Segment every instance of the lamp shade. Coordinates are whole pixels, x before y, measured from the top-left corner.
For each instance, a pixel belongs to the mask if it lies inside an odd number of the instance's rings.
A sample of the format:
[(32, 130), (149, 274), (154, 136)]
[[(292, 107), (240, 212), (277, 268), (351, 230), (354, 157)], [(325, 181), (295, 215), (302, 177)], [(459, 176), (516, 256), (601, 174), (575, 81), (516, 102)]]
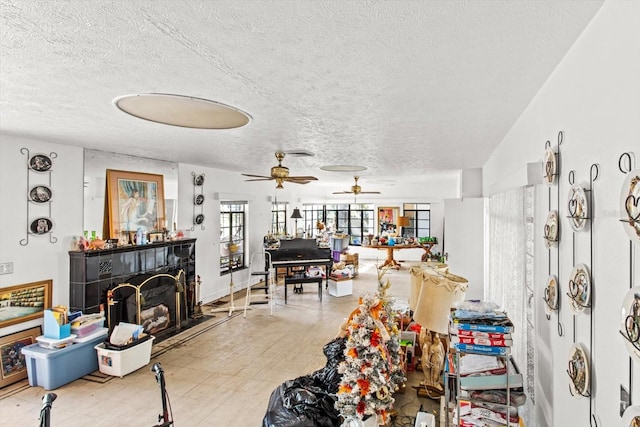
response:
[(464, 278), (447, 272), (443, 273), (432, 270), (424, 269), (420, 272), (416, 271), (417, 274), (422, 277), (422, 281), (419, 295), (415, 304), (415, 308), (413, 319), (424, 328), (442, 334), (448, 334), (448, 318), (450, 309), (456, 303), (464, 300), (468, 286), (468, 280)]
[(302, 216), (299, 209), (295, 207), (290, 218), (295, 219), (302, 219)]
[(409, 226), (410, 222), (410, 218), (405, 216), (402, 216), (398, 217), (398, 226), (403, 227)]

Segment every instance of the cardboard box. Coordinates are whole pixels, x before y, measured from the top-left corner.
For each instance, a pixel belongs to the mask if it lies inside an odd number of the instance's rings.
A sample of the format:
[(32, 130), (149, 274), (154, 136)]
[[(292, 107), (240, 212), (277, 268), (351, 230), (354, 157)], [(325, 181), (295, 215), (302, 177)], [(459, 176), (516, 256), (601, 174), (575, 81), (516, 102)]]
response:
[(335, 278), (330, 278), (328, 282), (328, 290), (330, 295), (336, 297), (340, 297), (350, 295), (352, 295), (353, 291), (353, 284), (352, 279), (348, 278), (341, 279)]
[(100, 372), (113, 376), (117, 376), (122, 377), (147, 365), (150, 360), (151, 353), (154, 336), (150, 336), (150, 338), (140, 343), (122, 350), (113, 350), (105, 348), (104, 342), (94, 347), (97, 352), (97, 359)]
[(46, 349), (37, 344), (33, 344), (22, 348), (22, 352), (25, 357), (29, 382), (30, 386), (40, 386), (47, 390), (55, 389), (95, 371), (98, 369), (95, 345), (104, 340), (105, 334), (101, 334), (89, 341), (82, 343), (76, 343), (61, 349)]
[(358, 261), (359, 257), (359, 254), (357, 253), (352, 254), (348, 253), (344, 253), (340, 255), (340, 261), (343, 262), (354, 262)]

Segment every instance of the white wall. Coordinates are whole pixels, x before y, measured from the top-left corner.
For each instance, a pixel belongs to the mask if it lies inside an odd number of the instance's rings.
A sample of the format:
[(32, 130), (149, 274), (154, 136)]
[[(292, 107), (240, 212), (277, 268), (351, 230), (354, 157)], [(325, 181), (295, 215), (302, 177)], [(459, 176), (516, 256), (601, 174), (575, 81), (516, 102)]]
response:
[(483, 299), (484, 293), (484, 210), (485, 198), (467, 198), (465, 199), (447, 199), (444, 203), (445, 229), (445, 241), (444, 248), (448, 256), (447, 262), (450, 272), (456, 275), (461, 276), (468, 280), (469, 284), (465, 299)]
[[(569, 394), (568, 377), (566, 373), (569, 350), (574, 341), (583, 343), (591, 354), (593, 367), (592, 406), (600, 426), (619, 425), (619, 385), (629, 386), (629, 358), (620, 335), (620, 309), (623, 298), (629, 287), (629, 240), (619, 221), (619, 199), (624, 175), (618, 171), (618, 158), (624, 152), (634, 152), (636, 160), (636, 168), (640, 167), (640, 48), (640, 1), (607, 1), (482, 169), (485, 196), (526, 184), (526, 164), (542, 161), (545, 141), (556, 142), (558, 131), (563, 130), (565, 135), (561, 150), (561, 174), (559, 184), (552, 189), (552, 209), (560, 207), (561, 239), (559, 249), (559, 267), (554, 252), (550, 266), (542, 237), (535, 243), (536, 281), (535, 289), (537, 345), (537, 407), (539, 424), (552, 426), (589, 425), (589, 399), (576, 399)], [(591, 164), (599, 164), (599, 176), (593, 187), (593, 241), (588, 232), (575, 235), (575, 252), (567, 220), (568, 172), (574, 169), (576, 183), (588, 185)], [(594, 299), (592, 313), (575, 317), (569, 311), (565, 292), (574, 261), (590, 265), (593, 275)], [(558, 272), (563, 300), (559, 316), (564, 328), (564, 337), (557, 333), (557, 316), (548, 321), (544, 316), (542, 296), (549, 269)], [(536, 235), (543, 236), (542, 229), (549, 208), (547, 188), (537, 188)], [(640, 404), (640, 363), (633, 366), (633, 403)], [(640, 276), (640, 264), (635, 258), (636, 287)], [(557, 191), (561, 202), (556, 207)]]
[[(95, 230), (99, 236), (103, 237), (103, 217), (105, 198), (105, 190), (106, 170), (110, 169), (143, 173), (158, 174), (163, 176), (164, 201), (178, 199), (178, 178), (177, 174), (178, 164), (174, 162), (169, 162), (140, 157), (126, 155), (104, 151), (92, 150), (86, 150), (84, 154), (84, 230), (90, 231)], [(172, 228), (172, 224), (168, 222), (168, 229)], [(167, 219), (170, 214), (167, 211)]]
[[(230, 276), (220, 276), (219, 215), (220, 200), (235, 200), (248, 201), (248, 216), (247, 232), (249, 247), (247, 256), (261, 248), (263, 236), (270, 230), (271, 195), (301, 207), (304, 200), (309, 200), (309, 187), (290, 185), (276, 193), (274, 182), (246, 182), (240, 174), (199, 166), (166, 162), (111, 153), (88, 151), (75, 147), (17, 138), (3, 135), (0, 147), (0, 198), (3, 202), (0, 212), (0, 262), (14, 262), (14, 274), (0, 275), (0, 288), (50, 278), (54, 280), (53, 304), (69, 305), (69, 267), (68, 254), (74, 237), (79, 236), (86, 230), (95, 230), (101, 235), (104, 210), (104, 175), (107, 168), (161, 174), (165, 176), (165, 197), (178, 199), (178, 229), (186, 231), (186, 236), (196, 238), (196, 269), (202, 280), (201, 298), (204, 303), (229, 295)], [(59, 239), (55, 244), (49, 243), (48, 236), (29, 236), (29, 244), (25, 247), (18, 243), (26, 237), (27, 157), (19, 151), (24, 147), (32, 153), (57, 153), (53, 169), (52, 182), (53, 195), (51, 216), (55, 223), (53, 235)], [(385, 199), (382, 204), (401, 206), (404, 201), (432, 203), (432, 235), (441, 237), (443, 230), (443, 204), (436, 198), (420, 196), (424, 188), (423, 183), (415, 187), (404, 185), (403, 192), (414, 192), (411, 200), (396, 198)], [(204, 194), (206, 198), (202, 212), (205, 216), (204, 229), (193, 224), (194, 209), (193, 200), (194, 191), (192, 173), (205, 174)], [(443, 179), (437, 182), (438, 194), (456, 195), (457, 181)], [(242, 289), (247, 285), (248, 270), (233, 274), (234, 290)], [(40, 324), (40, 320), (0, 329), (0, 336)], [(419, 261), (423, 250), (405, 250), (399, 258), (409, 261)], [(371, 259), (385, 257), (374, 250), (369, 250)], [(328, 202), (323, 196), (312, 200), (319, 203)], [(30, 205), (31, 210), (41, 207)], [(435, 251), (442, 250), (436, 245)]]
[[(220, 276), (220, 223), (219, 219), (220, 201), (248, 201), (247, 212), (246, 236), (248, 243), (247, 263), (249, 263), (250, 255), (262, 248), (263, 237), (270, 228), (271, 202), (266, 198), (275, 184), (271, 182), (263, 183), (251, 182), (247, 183), (240, 174), (187, 164), (180, 164), (178, 171), (178, 192), (179, 196), (178, 215), (179, 220), (178, 229), (187, 231), (187, 235), (196, 239), (196, 274), (201, 275), (201, 300), (206, 303), (230, 294), (230, 275)], [(205, 217), (204, 230), (198, 225), (193, 224), (194, 211), (193, 196), (193, 173), (206, 175), (203, 187), (205, 199), (202, 212)], [(247, 286), (248, 269), (233, 274), (234, 292)], [(195, 213), (200, 213), (200, 206)]]
[[(83, 212), (83, 149), (35, 140), (22, 139), (3, 135), (0, 138), (0, 198), (2, 205), (0, 212), (0, 262), (13, 262), (13, 274), (0, 275), (0, 288), (49, 279), (53, 280), (52, 304), (69, 305), (69, 267), (68, 252), (71, 248), (73, 237), (82, 234)], [(30, 156), (37, 153), (56, 154), (51, 171), (51, 185), (52, 193), (50, 218), (55, 222), (51, 235), (36, 236), (27, 234), (27, 228), (30, 221), (39, 216), (49, 216), (48, 206), (28, 204), (29, 188), (36, 184), (48, 184), (48, 174), (29, 172), (27, 166), (29, 157), (20, 151), (24, 148), (28, 149)], [(1, 336), (43, 324), (39, 319), (0, 329)], [(21, 245), (20, 241), (28, 238), (27, 245)], [(55, 243), (50, 243), (50, 237), (58, 239)], [(27, 206), (30, 211), (27, 217)]]

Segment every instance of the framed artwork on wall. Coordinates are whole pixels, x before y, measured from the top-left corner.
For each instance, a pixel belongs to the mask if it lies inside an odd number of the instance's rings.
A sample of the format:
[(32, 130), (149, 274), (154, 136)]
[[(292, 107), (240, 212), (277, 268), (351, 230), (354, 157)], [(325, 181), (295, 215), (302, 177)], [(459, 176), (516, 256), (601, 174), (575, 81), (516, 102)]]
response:
[(0, 328), (42, 317), (45, 309), (51, 308), (52, 298), (52, 280), (43, 280), (45, 281), (33, 282), (24, 284), (0, 289)]
[(380, 236), (385, 235), (394, 235), (398, 233), (398, 229), (399, 207), (378, 207), (378, 233)]
[(41, 336), (41, 327), (33, 328), (2, 337), (0, 337), (0, 388), (4, 387), (26, 378), (28, 374), (25, 358), (21, 351), (23, 347), (36, 343), (36, 337)]
[(145, 233), (162, 230), (166, 225), (164, 198), (164, 188), (163, 175), (114, 170), (108, 169), (106, 175), (105, 218), (102, 238), (123, 239), (126, 243), (131, 232), (135, 233), (139, 228)]

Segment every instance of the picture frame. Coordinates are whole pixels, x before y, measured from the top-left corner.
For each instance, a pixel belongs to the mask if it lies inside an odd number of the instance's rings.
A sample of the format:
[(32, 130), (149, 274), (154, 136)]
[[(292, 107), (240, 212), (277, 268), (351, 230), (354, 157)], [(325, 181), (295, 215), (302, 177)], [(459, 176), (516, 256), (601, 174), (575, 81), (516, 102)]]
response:
[(394, 235), (399, 233), (398, 221), (399, 215), (399, 207), (378, 207), (377, 211), (378, 225), (378, 233), (380, 236), (385, 235)]
[(4, 387), (27, 378), (28, 374), (25, 357), (22, 353), (22, 348), (32, 344), (36, 343), (36, 338), (41, 335), (41, 327), (35, 327), (26, 330), (5, 336), (0, 337), (0, 388)]
[(43, 317), (45, 309), (51, 308), (52, 300), (52, 280), (50, 279), (0, 289), (0, 328)]
[(106, 176), (105, 220), (103, 230), (103, 238), (120, 239), (125, 242), (129, 241), (130, 232), (135, 232), (140, 228), (145, 234), (150, 232), (159, 231), (166, 227), (164, 192), (164, 175), (107, 169)]

